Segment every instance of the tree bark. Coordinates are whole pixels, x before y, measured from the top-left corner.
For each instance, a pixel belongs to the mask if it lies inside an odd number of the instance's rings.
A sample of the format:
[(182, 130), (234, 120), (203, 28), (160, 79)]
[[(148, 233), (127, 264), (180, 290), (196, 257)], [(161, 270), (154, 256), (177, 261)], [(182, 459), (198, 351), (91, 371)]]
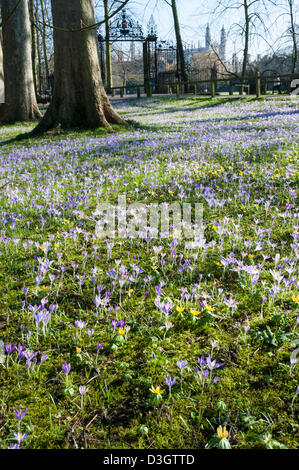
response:
[(33, 73), (34, 85), (36, 96), (37, 94), (38, 89), (37, 82), (37, 57), (36, 36), (35, 17), (34, 4), (34, 0), (29, 0), (29, 10), (31, 26), (32, 49), (32, 63)]
[(243, 7), (244, 5), (245, 26), (245, 40), (243, 54), (243, 60), (241, 76), (241, 81), (240, 94), (243, 95), (243, 87), (244, 81), (246, 74), (248, 58), (249, 44), (250, 25), (249, 8), (248, 1), (244, 0)]
[(124, 120), (114, 111), (105, 92), (102, 81), (97, 46), (97, 36), (95, 28), (88, 30), (72, 32), (62, 30), (77, 29), (91, 25), (95, 23), (94, 0), (52, 0), (52, 10), (54, 30), (54, 89), (52, 101), (44, 117), (32, 134), (38, 134), (59, 126), (63, 128), (89, 128), (104, 127), (109, 128), (111, 123), (120, 124), (125, 124)]
[[(38, 81), (37, 79), (38, 85), (38, 95), (40, 96), (42, 92), (43, 83), (42, 76), (42, 64), (41, 49), (40, 32), (40, 28), (36, 28), (36, 38), (37, 58), (37, 71)], [(39, 23), (39, 6), (37, 1), (36, 5), (35, 14), (35, 19), (38, 25)]]
[(16, 0), (2, 0), (2, 18), (4, 22), (3, 29), (3, 63), (5, 87), (5, 103), (0, 106), (0, 122), (26, 121), (32, 119), (41, 117), (37, 104), (34, 85), (31, 50), (31, 28), (29, 14), (28, 4), (27, 0), (22, 0), (13, 15), (6, 21), (6, 20), (16, 4)]
[(106, 57), (106, 75), (107, 87), (107, 91), (110, 95), (111, 92), (112, 84), (112, 66), (111, 53), (110, 32), (110, 28), (109, 9), (108, 0), (104, 0), (105, 22), (105, 31), (106, 35), (105, 39)]
[(291, 28), (291, 33), (293, 45), (292, 58), (292, 73), (296, 73), (296, 69), (298, 54), (298, 48), (297, 43), (298, 39), (296, 33), (296, 28), (294, 14), (294, 4), (293, 0), (288, 0)]
[(3, 62), (2, 43), (2, 31), (0, 31), (0, 103), (2, 103), (4, 99), (4, 79), (3, 66)]
[(188, 75), (186, 62), (183, 44), (181, 36), (180, 26), (177, 9), (176, 0), (172, 0), (171, 3), (174, 22), (175, 33), (176, 37), (178, 52), (180, 69), (182, 76), (183, 81), (186, 85), (188, 89)]
[(46, 82), (47, 90), (49, 87), (49, 74), (50, 76), (49, 70), (49, 66), (47, 53), (46, 38), (46, 28), (45, 21), (46, 23), (45, 9), (44, 0), (40, 0), (42, 16), (43, 27), (42, 30), (42, 40), (43, 50), (44, 62), (46, 78)]

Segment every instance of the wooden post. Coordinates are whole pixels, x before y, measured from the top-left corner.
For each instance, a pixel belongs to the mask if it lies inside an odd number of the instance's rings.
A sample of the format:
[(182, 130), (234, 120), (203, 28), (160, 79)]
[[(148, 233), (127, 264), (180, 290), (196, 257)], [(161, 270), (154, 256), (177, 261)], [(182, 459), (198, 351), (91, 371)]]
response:
[(241, 84), (239, 88), (239, 95), (243, 95), (244, 87), (244, 81), (245, 80), (241, 79)]
[(147, 80), (145, 86), (145, 88), (146, 95), (149, 99), (150, 95), (150, 84)]
[(111, 88), (111, 96), (114, 97), (115, 96), (115, 92), (114, 88)]
[(149, 82), (148, 87), (149, 93), (148, 97), (152, 97), (152, 84), (153, 83)]
[(180, 85), (178, 81), (176, 81), (176, 96), (178, 100), (180, 97)]
[(211, 79), (211, 96), (213, 99), (216, 95), (216, 83), (215, 79)]
[(139, 85), (137, 88), (137, 98), (139, 99), (141, 96), (141, 90)]
[(229, 95), (232, 96), (233, 96), (233, 84), (231, 80), (230, 79), (229, 86)]
[(268, 80), (266, 76), (263, 83), (263, 89), (262, 93), (265, 95), (267, 94), (268, 82)]
[(120, 97), (123, 98), (124, 96), (124, 87), (121, 87), (120, 90)]
[(260, 72), (257, 72), (256, 77), (256, 97), (259, 98), (261, 97), (261, 77)]
[(147, 97), (151, 97), (150, 90), (150, 83), (149, 70), (148, 51), (148, 44), (146, 40), (143, 44), (143, 53), (144, 73), (144, 78), (145, 76), (144, 84), (145, 92), (147, 96)]

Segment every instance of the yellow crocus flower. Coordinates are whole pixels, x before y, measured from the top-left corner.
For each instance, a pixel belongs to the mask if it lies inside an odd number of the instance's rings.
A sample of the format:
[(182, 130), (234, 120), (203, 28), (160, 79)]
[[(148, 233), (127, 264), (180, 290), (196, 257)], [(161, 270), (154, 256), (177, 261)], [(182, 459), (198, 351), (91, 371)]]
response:
[(211, 312), (215, 310), (215, 308), (207, 304), (206, 303), (206, 307), (205, 305), (207, 311), (210, 311)]
[(217, 429), (217, 434), (220, 439), (226, 439), (228, 436), (228, 431), (226, 430), (226, 426), (225, 426), (222, 428), (221, 424)]
[(197, 316), (201, 313), (200, 312), (194, 309), (191, 309), (190, 311), (193, 316)]
[(161, 389), (160, 386), (154, 387), (153, 384), (149, 390), (153, 393), (157, 395), (162, 395), (164, 392), (165, 391)]

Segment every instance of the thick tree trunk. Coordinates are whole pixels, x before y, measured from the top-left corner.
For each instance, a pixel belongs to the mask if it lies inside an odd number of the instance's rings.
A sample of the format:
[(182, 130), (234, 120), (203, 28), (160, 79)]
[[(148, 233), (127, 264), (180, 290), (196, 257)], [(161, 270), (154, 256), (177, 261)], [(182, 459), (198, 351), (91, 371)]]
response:
[(3, 29), (3, 61), (5, 88), (5, 103), (0, 106), (0, 122), (26, 121), (27, 120), (41, 117), (37, 104), (34, 86), (31, 51), (31, 28), (30, 24), (28, 4), (27, 0), (22, 0), (13, 15), (6, 21), (6, 20), (16, 4), (16, 0), (2, 0), (2, 17), (4, 22)]
[(0, 32), (0, 103), (3, 103), (4, 101), (4, 79), (3, 66), (3, 62), (2, 43), (2, 32)]
[(110, 123), (123, 124), (126, 122), (113, 110), (106, 94), (102, 83), (97, 46), (97, 37), (95, 28), (88, 30), (72, 32), (62, 30), (77, 29), (91, 25), (95, 23), (94, 0), (52, 0), (52, 9), (54, 29), (54, 89), (52, 101), (44, 117), (33, 133), (41, 133), (58, 126), (65, 128), (72, 128), (81, 127), (88, 128), (105, 127), (110, 128)]

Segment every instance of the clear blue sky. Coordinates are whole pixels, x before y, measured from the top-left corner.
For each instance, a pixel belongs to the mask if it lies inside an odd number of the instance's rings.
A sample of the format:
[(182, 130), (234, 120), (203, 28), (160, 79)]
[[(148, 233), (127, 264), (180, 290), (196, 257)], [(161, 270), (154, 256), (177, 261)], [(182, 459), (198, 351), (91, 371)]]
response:
[[(218, 4), (218, 0), (177, 0), (177, 4), (180, 18), (183, 40), (197, 44), (199, 40), (204, 46), (205, 29), (208, 22), (210, 23), (212, 38), (213, 41), (219, 42), (221, 26), (224, 24), (229, 34), (227, 59), (229, 59), (235, 50), (237, 52), (242, 50), (242, 44), (239, 32), (235, 25), (243, 21), (242, 10), (229, 10), (225, 13), (221, 13), (221, 8), (215, 14), (214, 10)], [(282, 6), (273, 7), (273, 5), (269, 0), (265, 0), (269, 7), (268, 13), (263, 17), (267, 27), (270, 27), (271, 33), (264, 33), (262, 27), (258, 28), (256, 37), (252, 39), (250, 51), (254, 58), (259, 53), (264, 53), (272, 49), (277, 50), (290, 44), (289, 38), (285, 37), (279, 39), (288, 28), (288, 22), (289, 18), (286, 14), (282, 16), (277, 20), (277, 17), (287, 11)], [(134, 17), (142, 24), (145, 30), (150, 17), (153, 12), (158, 27), (158, 31), (160, 39), (174, 39), (173, 22), (171, 8), (166, 4), (164, 0), (131, 0), (127, 9), (134, 13)], [(299, 0), (295, 0), (296, 19), (299, 25)], [(241, 3), (241, 0), (223, 0), (228, 4), (232, 5), (236, 3)], [(287, 4), (287, 0), (280, 0), (281, 3)]]

